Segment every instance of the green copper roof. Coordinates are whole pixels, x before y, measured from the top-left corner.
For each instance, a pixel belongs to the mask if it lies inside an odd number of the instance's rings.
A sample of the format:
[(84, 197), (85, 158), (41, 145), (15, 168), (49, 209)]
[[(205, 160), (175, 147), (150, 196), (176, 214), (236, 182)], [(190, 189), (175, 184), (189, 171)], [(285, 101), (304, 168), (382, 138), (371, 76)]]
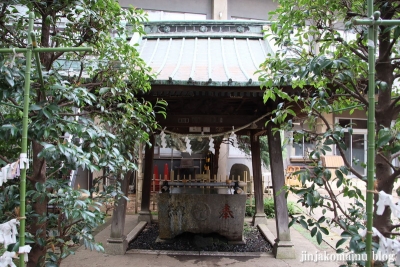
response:
[(255, 73), (266, 57), (274, 53), (268, 41), (264, 40), (263, 30), (269, 22), (249, 21), (161, 21), (145, 23), (146, 34), (141, 41), (138, 49), (140, 55), (158, 77), (152, 84), (162, 84), (224, 86), (259, 86), (258, 77)]

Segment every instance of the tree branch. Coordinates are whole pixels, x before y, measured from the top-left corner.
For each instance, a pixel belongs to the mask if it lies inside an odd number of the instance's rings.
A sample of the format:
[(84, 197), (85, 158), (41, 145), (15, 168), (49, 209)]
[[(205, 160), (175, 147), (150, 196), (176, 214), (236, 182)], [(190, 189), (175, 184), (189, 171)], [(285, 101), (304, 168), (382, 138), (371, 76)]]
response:
[(393, 182), (395, 182), (393, 181), (397, 178), (396, 177), (400, 175), (400, 169), (395, 170), (388, 178), (388, 181)]
[[(397, 104), (400, 100), (400, 95), (394, 99), (391, 103), (388, 109), (394, 109), (396, 106), (396, 102)], [(400, 73), (399, 76), (400, 78)]]
[[(329, 182), (324, 179), (324, 184), (325, 182), (326, 186), (328, 189), (327, 191), (329, 195), (330, 195), (332, 199), (331, 200), (333, 204), (335, 203), (337, 204), (337, 208), (339, 208), (339, 209), (345, 217), (352, 221), (354, 221), (344, 210), (340, 204), (336, 197), (333, 193), (332, 187), (331, 186)], [(335, 216), (337, 219), (337, 210)]]
[(73, 101), (71, 101), (62, 103), (60, 102), (62, 101), (58, 102), (62, 104), (58, 104), (59, 107), (63, 107), (66, 106), (71, 105), (75, 102)]
[(400, 233), (386, 232), (384, 232), (384, 235), (393, 235), (400, 236)]
[(338, 80), (334, 78), (333, 81), (334, 83), (338, 85), (348, 93), (352, 96), (357, 99), (365, 105), (368, 106), (368, 101), (356, 90), (357, 94), (355, 93), (349, 88), (344, 84)]
[(391, 163), (385, 156), (380, 153), (378, 153), (377, 156), (379, 156), (394, 170), (392, 171), (396, 171), (396, 167), (392, 164)]
[[(395, 76), (394, 74), (394, 81), (395, 79), (400, 77), (400, 74), (396, 74)], [(400, 64), (399, 65), (400, 67)]]
[(47, 179), (51, 178), (51, 177), (61, 170), (64, 166), (64, 164), (62, 163), (60, 168), (59, 168), (52, 173), (47, 176)]
[(393, 109), (393, 112), (392, 114), (398, 114), (400, 111), (400, 105), (398, 106), (393, 107), (392, 111)]
[(387, 56), (393, 52), (392, 50), (393, 46), (397, 43), (398, 39), (399, 38), (392, 38), (394, 39), (390, 42), (389, 46), (385, 52), (381, 57), (382, 58), (389, 57)]
[(7, 163), (8, 164), (12, 162), (5, 157), (1, 155), (0, 154), (0, 159), (1, 159)]
[(358, 51), (357, 49), (350, 47), (349, 48), (350, 50), (360, 58), (365, 61), (368, 61), (368, 57), (367, 57), (363, 54)]
[(84, 220), (82, 219), (78, 219), (80, 220), (75, 221), (72, 223), (64, 227), (63, 231), (63, 235), (65, 236), (67, 231), (74, 225)]
[(393, 225), (389, 228), (392, 230), (396, 228), (399, 228), (400, 226), (400, 224), (395, 224), (397, 225)]
[(82, 76), (83, 70), (84, 70), (84, 66), (83, 62), (81, 62), (80, 67), (80, 72), (75, 82), (76, 83), (78, 83)]
[(400, 151), (398, 152), (397, 152), (393, 154), (392, 153), (391, 160), (392, 160), (400, 156)]
[(100, 114), (104, 112), (102, 112), (97, 110), (94, 110), (90, 111), (82, 113), (58, 113), (58, 115), (63, 116), (85, 116), (91, 114)]

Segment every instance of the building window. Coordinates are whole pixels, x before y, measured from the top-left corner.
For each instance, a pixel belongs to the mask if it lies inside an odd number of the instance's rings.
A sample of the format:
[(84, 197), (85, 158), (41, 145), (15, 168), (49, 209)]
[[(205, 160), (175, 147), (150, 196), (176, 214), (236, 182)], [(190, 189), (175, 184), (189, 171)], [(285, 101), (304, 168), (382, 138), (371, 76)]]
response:
[(314, 145), (307, 137), (303, 136), (301, 141), (295, 143), (294, 141), (293, 145), (294, 151), (294, 156), (297, 157), (307, 158), (309, 157), (309, 153), (314, 149)]
[[(366, 170), (363, 165), (365, 164), (367, 156), (366, 154), (367, 148), (367, 120), (357, 119), (349, 119), (337, 119), (337, 121), (341, 127), (343, 127), (345, 131), (344, 134), (344, 142), (347, 148), (344, 152), (347, 160), (356, 171), (362, 175), (366, 175)], [(354, 130), (352, 135), (348, 132), (347, 127), (350, 127)], [(336, 146), (336, 155), (340, 155), (339, 149)]]
[(291, 161), (300, 161), (309, 160), (310, 152), (314, 150), (315, 144), (308, 134), (303, 130), (307, 129), (309, 131), (313, 132), (314, 130), (310, 128), (309, 124), (302, 122), (298, 122), (293, 124), (293, 131), (289, 132), (289, 140), (291, 145), (288, 150), (290, 157)]

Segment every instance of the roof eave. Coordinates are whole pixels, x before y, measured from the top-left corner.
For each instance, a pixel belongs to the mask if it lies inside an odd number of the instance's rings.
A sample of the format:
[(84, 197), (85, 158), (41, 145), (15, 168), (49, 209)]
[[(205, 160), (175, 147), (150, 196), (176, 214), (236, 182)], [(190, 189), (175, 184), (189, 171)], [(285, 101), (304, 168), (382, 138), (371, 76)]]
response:
[(228, 86), (237, 87), (260, 87), (261, 83), (257, 81), (204, 81), (199, 81), (177, 80), (153, 80), (152, 79), (151, 84), (158, 85), (181, 85), (200, 86), (221, 87), (230, 87)]

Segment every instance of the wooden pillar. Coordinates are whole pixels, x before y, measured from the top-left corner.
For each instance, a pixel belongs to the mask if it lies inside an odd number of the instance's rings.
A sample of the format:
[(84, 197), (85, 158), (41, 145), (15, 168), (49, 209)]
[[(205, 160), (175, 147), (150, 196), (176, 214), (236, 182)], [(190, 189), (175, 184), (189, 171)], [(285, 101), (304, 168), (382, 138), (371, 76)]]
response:
[[(219, 162), (219, 153), (222, 140), (218, 138), (215, 138), (214, 140), (214, 144), (215, 154), (213, 158), (212, 171), (211, 175), (212, 179), (214, 176), (217, 177), (217, 181), (218, 179), (217, 174), (218, 176)], [(225, 177), (221, 178), (225, 181)]]
[(153, 169), (154, 149), (155, 139), (154, 135), (150, 135), (149, 140), (152, 145), (146, 144), (145, 149), (145, 164), (143, 182), (142, 188), (142, 192), (141, 211), (139, 212), (139, 216), (138, 221), (145, 221), (151, 224), (152, 218), (150, 211), (150, 200), (151, 188), (151, 184), (153, 173)]
[[(114, 208), (112, 216), (111, 229), (110, 238), (107, 239), (107, 245), (105, 249), (108, 254), (121, 255), (125, 254), (127, 249), (128, 243), (124, 234), (125, 219), (127, 203), (126, 199), (121, 197), (117, 202), (117, 204)], [(124, 178), (121, 182), (121, 189), (123, 193), (127, 196), (128, 195), (129, 181), (130, 176), (132, 172), (130, 171), (126, 173)]]
[(288, 225), (289, 221), (288, 214), (287, 201), (285, 196), (285, 192), (278, 193), (284, 185), (285, 181), (282, 152), (280, 133), (279, 131), (274, 134), (272, 131), (274, 124), (270, 121), (267, 125), (268, 140), (271, 171), (275, 212), (277, 235), (274, 246), (274, 254), (276, 258), (284, 259), (295, 258), (295, 252), (291, 241), (290, 232)]
[(253, 225), (256, 226), (259, 224), (267, 224), (266, 216), (264, 211), (263, 194), (262, 179), (261, 162), (260, 147), (260, 143), (259, 136), (256, 135), (256, 131), (251, 131), (251, 153), (252, 159), (253, 179), (254, 183), (255, 205), (255, 213), (253, 217)]

